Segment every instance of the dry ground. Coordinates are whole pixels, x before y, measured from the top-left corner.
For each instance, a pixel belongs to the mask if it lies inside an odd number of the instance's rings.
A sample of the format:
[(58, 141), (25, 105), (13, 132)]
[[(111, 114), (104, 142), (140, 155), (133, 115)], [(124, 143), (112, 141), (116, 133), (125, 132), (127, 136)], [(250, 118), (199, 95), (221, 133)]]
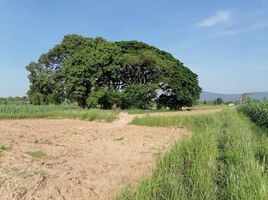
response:
[[(119, 113), (119, 119), (112, 123), (92, 122), (67, 119), (42, 119), (20, 120), (0, 120), (0, 145), (10, 146), (12, 149), (0, 152), (0, 199), (95, 199), (110, 199), (126, 184), (135, 180), (142, 175), (149, 172), (152, 168), (157, 154), (164, 151), (168, 146), (189, 132), (185, 129), (174, 129), (147, 127), (141, 127), (127, 124), (136, 116), (143, 116), (141, 115), (129, 115), (125, 113)], [(186, 111), (174, 113), (154, 113), (150, 115), (200, 114), (219, 111), (219, 108), (214, 110)], [(47, 155), (40, 158), (34, 158), (25, 152), (41, 150)]]

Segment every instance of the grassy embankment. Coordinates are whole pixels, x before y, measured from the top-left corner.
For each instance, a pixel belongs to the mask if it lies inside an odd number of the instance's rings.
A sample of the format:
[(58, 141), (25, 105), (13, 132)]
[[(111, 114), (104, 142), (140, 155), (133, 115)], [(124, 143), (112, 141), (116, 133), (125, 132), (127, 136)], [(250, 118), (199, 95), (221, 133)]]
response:
[(12, 119), (35, 118), (70, 118), (87, 120), (91, 121), (94, 120), (103, 120), (107, 122), (111, 122), (115, 120), (118, 113), (110, 110), (106, 110), (90, 109), (91, 110), (77, 108), (76, 106), (66, 105), (45, 105), (41, 106), (29, 105), (0, 105), (0, 119)]
[(158, 159), (156, 167), (151, 176), (140, 179), (135, 188), (130, 186), (124, 189), (116, 198), (118, 200), (148, 200), (207, 199), (244, 199), (251, 200), (268, 198), (268, 164), (267, 160), (268, 152), (268, 138), (267, 129), (261, 129), (255, 125), (246, 118), (232, 109), (228, 109), (222, 112), (208, 115), (188, 116), (154, 117), (150, 117), (136, 118), (132, 123), (138, 125), (169, 127), (186, 127), (192, 131), (192, 136), (184, 139), (174, 144), (170, 150), (163, 157)]

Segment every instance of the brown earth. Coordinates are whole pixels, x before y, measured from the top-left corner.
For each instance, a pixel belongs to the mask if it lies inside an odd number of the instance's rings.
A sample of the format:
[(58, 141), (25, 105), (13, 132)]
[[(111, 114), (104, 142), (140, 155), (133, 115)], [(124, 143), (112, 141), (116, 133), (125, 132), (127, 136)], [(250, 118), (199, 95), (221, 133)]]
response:
[[(142, 115), (129, 115), (125, 113), (120, 113), (117, 120), (112, 123), (92, 122), (68, 119), (52, 119), (0, 120), (0, 145), (10, 146), (12, 150), (0, 152), (0, 199), (87, 199), (93, 200), (98, 199), (102, 200), (107, 199), (111, 199), (125, 184), (135, 181), (138, 177), (151, 171), (155, 161), (156, 156), (177, 140), (188, 133), (187, 129), (144, 127), (128, 125), (135, 116), (144, 116)], [(218, 108), (213, 110), (201, 110), (164, 113), (154, 113), (149, 115), (177, 115), (200, 114), (220, 111)], [(41, 150), (47, 155), (41, 158), (33, 158), (25, 152)]]

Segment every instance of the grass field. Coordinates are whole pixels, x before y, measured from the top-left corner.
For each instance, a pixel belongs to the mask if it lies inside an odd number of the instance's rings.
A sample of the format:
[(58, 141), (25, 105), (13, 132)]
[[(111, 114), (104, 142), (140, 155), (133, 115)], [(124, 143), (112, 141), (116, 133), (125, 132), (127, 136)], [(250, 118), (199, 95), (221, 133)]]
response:
[(91, 121), (94, 120), (103, 120), (107, 122), (111, 122), (115, 120), (118, 113), (110, 110), (102, 110), (94, 109), (88, 110), (84, 109), (80, 109), (75, 106), (69, 105), (45, 105), (41, 106), (29, 105), (0, 105), (0, 119), (12, 119), (35, 118), (71, 118), (87, 120)]
[(158, 159), (157, 165), (151, 176), (142, 178), (135, 187), (131, 186), (126, 187), (116, 198), (118, 200), (153, 200), (157, 199), (161, 200), (190, 199), (268, 199), (268, 164), (267, 160), (268, 152), (268, 148), (267, 129), (261, 129), (255, 125), (246, 118), (232, 109), (227, 109), (219, 113), (209, 115), (189, 116), (153, 117), (136, 118), (132, 123), (136, 125), (149, 126), (178, 127), (186, 127), (192, 131), (192, 136), (184, 139), (173, 146), (163, 157)]

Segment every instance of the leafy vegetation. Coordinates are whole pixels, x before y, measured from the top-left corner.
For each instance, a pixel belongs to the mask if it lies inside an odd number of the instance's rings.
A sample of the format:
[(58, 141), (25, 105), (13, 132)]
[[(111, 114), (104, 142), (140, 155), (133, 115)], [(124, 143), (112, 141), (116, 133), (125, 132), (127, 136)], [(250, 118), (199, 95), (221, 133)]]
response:
[(252, 103), (244, 104), (238, 107), (238, 111), (243, 113), (251, 119), (252, 121), (261, 126), (268, 128), (268, 102), (250, 102)]
[[(174, 144), (170, 151), (166, 153), (164, 157), (160, 157), (157, 163), (157, 166), (150, 177), (146, 177), (140, 180), (135, 188), (128, 187), (121, 192), (116, 198), (118, 200), (123, 200), (141, 199), (145, 200), (166, 199), (223, 199), (267, 199), (268, 180), (267, 165), (268, 143), (266, 131), (257, 127), (243, 116), (238, 114), (235, 110), (230, 109), (214, 114), (209, 115), (187, 116), (157, 117), (152, 117), (136, 118), (132, 123), (138, 125), (176, 127), (186, 127), (192, 131), (192, 136)], [(266, 138), (265, 143), (260, 143), (264, 137)]]
[(103, 120), (107, 122), (111, 122), (116, 119), (118, 112), (108, 110), (90, 109), (90, 110), (78, 108), (77, 106), (69, 105), (39, 105), (41, 106), (35, 105), (0, 105), (0, 119), (10, 119), (33, 118), (74, 118), (92, 121), (93, 120)]
[(201, 89), (198, 85), (198, 77), (178, 60), (174, 58), (171, 54), (141, 42), (134, 41), (110, 42), (102, 38), (89, 38), (76, 35), (66, 35), (61, 43), (57, 45), (46, 53), (41, 55), (37, 62), (32, 62), (26, 67), (29, 72), (30, 88), (28, 92), (29, 99), (32, 104), (59, 104), (63, 102), (75, 102), (79, 107), (102, 108), (111, 108), (111, 105), (116, 104), (123, 109), (136, 108), (144, 109), (150, 107), (152, 103), (156, 104), (160, 108), (168, 107), (173, 109), (177, 109), (183, 106), (191, 106), (193, 102), (198, 99)]

